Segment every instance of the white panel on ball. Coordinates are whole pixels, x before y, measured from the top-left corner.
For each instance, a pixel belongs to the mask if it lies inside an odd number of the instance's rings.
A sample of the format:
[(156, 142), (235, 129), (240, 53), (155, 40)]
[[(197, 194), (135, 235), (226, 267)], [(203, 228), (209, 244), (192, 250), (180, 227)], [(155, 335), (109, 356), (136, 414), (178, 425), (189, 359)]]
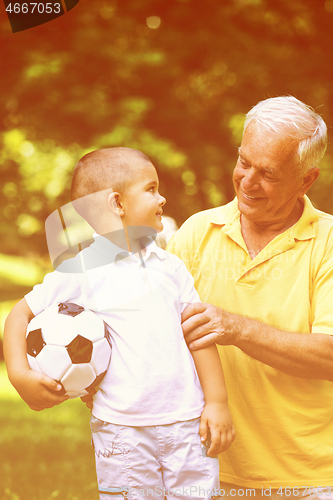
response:
[(75, 318), (61, 314), (58, 314), (56, 322), (54, 321), (54, 317), (51, 313), (47, 322), (43, 324), (43, 335), (44, 339), (47, 344), (60, 345), (66, 345), (70, 343), (76, 336)]
[(43, 347), (43, 348), (36, 358), (36, 360), (42, 372), (47, 375), (52, 379), (60, 381), (69, 368), (71, 367), (72, 363), (70, 358), (65, 347), (61, 346), (47, 345)]
[(75, 325), (78, 333), (82, 335), (82, 332), (84, 332), (84, 336), (93, 342), (97, 341), (104, 338), (104, 321), (99, 317), (95, 314), (92, 314), (91, 311), (84, 311), (84, 312), (75, 317)]
[(95, 371), (96, 375), (98, 375), (107, 370), (110, 361), (111, 353), (110, 349), (109, 344), (106, 338), (103, 339), (95, 343), (94, 342), (92, 357), (90, 363)]
[(85, 364), (80, 364), (72, 365), (71, 367), (61, 381), (67, 393), (78, 393), (83, 392), (84, 395), (86, 391), (82, 391), (82, 389), (90, 386), (94, 382), (96, 375), (92, 367), (88, 364), (84, 363)]
[(28, 353), (28, 361), (30, 366), (32, 370), (42, 373), (40, 368), (35, 357), (31, 356)]

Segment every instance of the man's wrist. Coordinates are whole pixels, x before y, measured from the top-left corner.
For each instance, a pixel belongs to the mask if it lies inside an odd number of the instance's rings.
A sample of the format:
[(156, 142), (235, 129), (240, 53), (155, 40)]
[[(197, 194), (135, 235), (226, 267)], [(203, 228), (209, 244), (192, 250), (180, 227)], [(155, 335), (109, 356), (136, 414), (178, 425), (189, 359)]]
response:
[(221, 338), (221, 345), (233, 345), (239, 347), (245, 341), (247, 334), (248, 326), (248, 318), (232, 313), (226, 312), (224, 311), (221, 321), (221, 333), (218, 334)]

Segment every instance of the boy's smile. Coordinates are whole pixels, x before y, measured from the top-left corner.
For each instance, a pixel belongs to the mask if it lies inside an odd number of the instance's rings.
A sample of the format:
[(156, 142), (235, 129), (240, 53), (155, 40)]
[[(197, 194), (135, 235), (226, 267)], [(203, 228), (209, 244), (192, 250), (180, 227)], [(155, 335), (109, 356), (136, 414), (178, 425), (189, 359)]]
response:
[(150, 163), (144, 162), (139, 171), (135, 173), (132, 181), (121, 196), (121, 202), (123, 210), (122, 221), (125, 226), (144, 226), (153, 228), (158, 232), (163, 231), (162, 216), (163, 212), (162, 208), (166, 202), (165, 198), (158, 193), (159, 181), (155, 167)]

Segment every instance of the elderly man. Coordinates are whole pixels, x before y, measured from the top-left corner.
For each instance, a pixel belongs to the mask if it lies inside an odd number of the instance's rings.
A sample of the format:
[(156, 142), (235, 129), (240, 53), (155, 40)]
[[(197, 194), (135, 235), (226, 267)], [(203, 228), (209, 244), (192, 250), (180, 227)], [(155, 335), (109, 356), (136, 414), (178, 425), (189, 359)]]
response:
[(326, 149), (326, 126), (322, 118), (310, 108), (293, 97), (279, 97), (262, 101), (250, 111), (246, 118), (242, 142), (233, 176), (236, 197), (230, 204), (193, 215), (180, 229), (169, 244), (168, 250), (176, 254), (183, 260), (194, 277), (195, 285), (204, 304), (191, 304), (183, 314), (183, 331), (191, 349), (197, 349), (214, 342), (218, 344), (227, 384), (230, 406), (236, 430), (236, 439), (231, 448), (220, 456), (220, 474), (222, 494), (235, 497), (272, 496), (276, 499), (324, 494), (323, 498), (333, 498), (333, 230), (333, 217), (314, 208), (305, 194), (319, 175), (318, 165)]

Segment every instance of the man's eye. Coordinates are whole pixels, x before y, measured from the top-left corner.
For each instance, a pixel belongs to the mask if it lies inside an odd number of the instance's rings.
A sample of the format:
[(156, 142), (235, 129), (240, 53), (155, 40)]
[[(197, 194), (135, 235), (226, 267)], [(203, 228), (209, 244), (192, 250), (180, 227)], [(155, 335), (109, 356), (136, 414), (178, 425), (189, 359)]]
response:
[(238, 161), (242, 168), (247, 168), (248, 166), (248, 164), (243, 159), (239, 158)]

